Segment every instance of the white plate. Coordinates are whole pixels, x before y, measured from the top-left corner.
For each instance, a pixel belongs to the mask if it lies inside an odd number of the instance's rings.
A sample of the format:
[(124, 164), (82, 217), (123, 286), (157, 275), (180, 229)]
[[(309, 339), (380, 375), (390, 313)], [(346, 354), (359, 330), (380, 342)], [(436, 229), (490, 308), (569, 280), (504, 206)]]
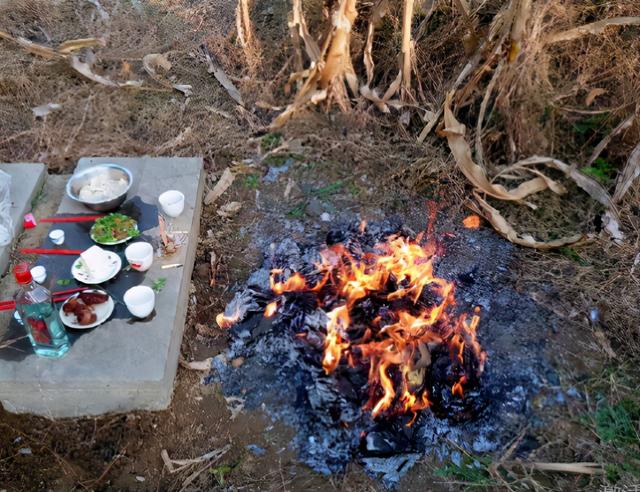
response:
[(70, 299), (78, 297), (80, 293), (72, 296), (64, 302), (59, 311), (60, 317), (63, 324), (69, 328), (78, 329), (88, 329), (96, 327), (106, 321), (111, 315), (115, 306), (113, 299), (105, 292), (98, 289), (93, 290), (88, 290), (84, 292), (96, 291), (102, 293), (107, 294), (108, 298), (106, 302), (92, 306), (97, 318), (95, 322), (87, 325), (81, 325), (77, 323), (76, 317), (73, 313), (69, 314), (64, 313), (63, 308), (64, 306)]
[(116, 253), (107, 251), (108, 265), (110, 268), (107, 274), (101, 278), (95, 277), (85, 269), (84, 263), (81, 257), (78, 257), (71, 266), (71, 272), (74, 279), (85, 284), (97, 284), (105, 282), (116, 276), (122, 267), (122, 260)]

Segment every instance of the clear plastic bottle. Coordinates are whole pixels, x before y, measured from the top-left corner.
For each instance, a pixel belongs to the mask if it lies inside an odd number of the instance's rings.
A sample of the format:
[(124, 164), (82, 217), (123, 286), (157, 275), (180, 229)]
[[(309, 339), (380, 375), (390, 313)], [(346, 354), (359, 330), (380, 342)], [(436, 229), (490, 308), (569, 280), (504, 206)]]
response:
[(43, 357), (54, 358), (62, 357), (68, 350), (70, 345), (67, 334), (52, 301), (52, 297), (49, 290), (33, 281), (28, 263), (18, 263), (14, 269), (14, 275), (20, 287), (15, 297), (16, 307), (36, 354)]

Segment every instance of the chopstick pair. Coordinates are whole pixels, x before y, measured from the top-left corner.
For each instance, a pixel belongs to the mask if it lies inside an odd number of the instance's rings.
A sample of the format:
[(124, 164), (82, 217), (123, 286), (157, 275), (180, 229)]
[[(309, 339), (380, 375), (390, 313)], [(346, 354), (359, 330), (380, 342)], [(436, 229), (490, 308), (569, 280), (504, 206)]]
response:
[(72, 249), (64, 249), (42, 248), (21, 248), (19, 253), (26, 254), (33, 254), (56, 255), (80, 255), (84, 250)]
[[(73, 295), (77, 293), (88, 289), (88, 287), (78, 287), (80, 288), (75, 288), (63, 290), (52, 293), (52, 297), (54, 302), (61, 302), (66, 300)], [(14, 300), (9, 300), (5, 301), (0, 301), (0, 311), (13, 310), (16, 306)]]
[(99, 215), (87, 215), (71, 217), (52, 217), (40, 219), (40, 222), (45, 223), (70, 223), (79, 222), (94, 221), (100, 218), (104, 217), (104, 213)]

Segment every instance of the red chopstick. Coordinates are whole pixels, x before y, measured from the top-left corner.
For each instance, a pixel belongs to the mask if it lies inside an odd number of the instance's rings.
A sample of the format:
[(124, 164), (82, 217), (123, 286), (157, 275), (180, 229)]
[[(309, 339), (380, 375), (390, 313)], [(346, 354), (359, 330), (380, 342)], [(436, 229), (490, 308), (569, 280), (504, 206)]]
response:
[[(13, 300), (12, 302), (4, 304), (0, 304), (0, 311), (4, 311), (13, 310), (16, 308), (15, 302)], [(67, 295), (60, 297), (55, 297), (52, 299), (54, 303), (57, 303), (65, 301), (69, 298), (73, 296), (75, 294), (69, 294), (71, 295)]]
[(81, 287), (69, 289), (57, 291), (52, 293), (53, 296), (59, 296), (67, 294), (72, 294), (74, 293), (83, 291), (88, 289), (89, 287), (84, 286), (82, 287)]
[(47, 223), (70, 223), (77, 222), (94, 221), (100, 218), (104, 217), (104, 213), (99, 215), (88, 215), (72, 217), (52, 217), (48, 218), (40, 219), (40, 222)]
[(58, 249), (36, 248), (22, 248), (19, 253), (26, 254), (38, 254), (61, 255), (80, 255), (84, 250), (68, 249)]
[[(66, 300), (74, 294), (88, 289), (88, 287), (80, 287), (78, 288), (68, 289), (59, 291), (52, 293), (53, 301), (56, 302), (60, 302)], [(15, 307), (15, 300), (8, 300), (6, 301), (0, 301), (0, 311), (14, 309)]]

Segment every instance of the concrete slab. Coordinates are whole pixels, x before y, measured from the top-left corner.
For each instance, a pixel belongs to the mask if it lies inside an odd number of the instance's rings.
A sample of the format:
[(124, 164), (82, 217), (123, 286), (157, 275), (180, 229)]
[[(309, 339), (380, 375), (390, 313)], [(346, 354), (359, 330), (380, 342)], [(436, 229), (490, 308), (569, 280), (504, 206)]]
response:
[[(140, 409), (157, 410), (166, 408), (170, 403), (187, 309), (190, 282), (198, 237), (204, 179), (201, 158), (88, 158), (80, 160), (77, 168), (82, 169), (103, 162), (112, 162), (127, 166), (133, 173), (134, 183), (128, 197), (155, 206), (158, 194), (168, 189), (178, 189), (186, 195), (185, 212), (173, 221), (173, 229), (189, 231), (186, 241), (174, 256), (156, 259), (150, 270), (140, 277), (139, 284), (148, 285), (160, 278), (166, 278), (166, 286), (156, 297), (156, 313), (153, 319), (132, 323), (128, 316), (114, 316), (106, 323), (75, 338), (70, 350), (61, 360), (46, 360), (31, 353), (22, 357), (6, 357), (0, 350), (0, 399), (5, 409), (14, 412), (39, 414), (54, 418), (91, 415)], [(58, 209), (58, 213), (88, 213), (87, 209), (65, 197)], [(107, 288), (112, 294), (117, 291), (118, 281), (135, 273), (122, 272)], [(145, 236), (157, 236), (157, 226), (142, 231)], [(163, 264), (183, 263), (183, 268), (161, 269)], [(121, 304), (115, 311), (127, 309)], [(75, 247), (66, 241), (65, 247)]]
[[(14, 242), (22, 230), (24, 215), (31, 210), (33, 200), (35, 199), (42, 188), (46, 173), (45, 165), (40, 163), (18, 163), (6, 164), (0, 163), (0, 170), (9, 174), (12, 178), (11, 185), (11, 197), (12, 201), (11, 216), (13, 223)], [(4, 274), (9, 263), (10, 253), (14, 243), (4, 246), (0, 246), (0, 275)]]

